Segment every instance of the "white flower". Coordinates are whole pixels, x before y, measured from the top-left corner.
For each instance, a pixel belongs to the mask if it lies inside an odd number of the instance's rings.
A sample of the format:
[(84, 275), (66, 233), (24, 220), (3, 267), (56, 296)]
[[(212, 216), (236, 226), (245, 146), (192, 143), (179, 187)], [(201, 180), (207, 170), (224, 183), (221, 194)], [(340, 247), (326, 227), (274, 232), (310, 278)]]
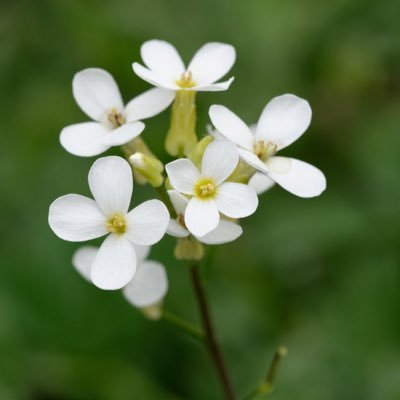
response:
[[(171, 189), (168, 193), (175, 210), (177, 214), (177, 218), (171, 218), (167, 229), (167, 233), (176, 237), (186, 237), (190, 235), (190, 233), (186, 226), (184, 217), (186, 209), (190, 200), (177, 191)], [(227, 243), (235, 240), (244, 232), (239, 224), (221, 218), (217, 227), (206, 235), (196, 238), (202, 243), (215, 245)]]
[(264, 193), (273, 187), (275, 183), (275, 181), (265, 174), (260, 172), (256, 172), (250, 179), (248, 183), (248, 185), (254, 189), (257, 195), (260, 195)]
[[(124, 297), (133, 305), (139, 308), (148, 307), (158, 303), (165, 297), (168, 289), (168, 281), (166, 272), (164, 266), (158, 262), (146, 259), (150, 251), (150, 247), (134, 245), (137, 261), (137, 270), (133, 278), (123, 289)], [(83, 246), (76, 251), (73, 256), (72, 263), (77, 270), (87, 281), (92, 282), (91, 277), (91, 272), (93, 264), (99, 250), (99, 248), (92, 246)]]
[(154, 88), (143, 93), (132, 99), (125, 107), (118, 87), (114, 79), (107, 71), (96, 68), (88, 68), (77, 73), (73, 80), (73, 94), (76, 101), (82, 111), (95, 121), (76, 124), (65, 127), (60, 134), (60, 142), (67, 151), (78, 156), (94, 156), (104, 152), (113, 146), (118, 146), (127, 143), (139, 135), (144, 130), (144, 125), (140, 120), (148, 118), (158, 114), (168, 107), (174, 99), (174, 95), (164, 89)]
[(165, 206), (161, 201), (155, 200), (146, 201), (129, 212), (128, 211), (133, 189), (132, 171), (128, 163), (120, 157), (110, 156), (96, 160), (90, 170), (88, 178), (89, 186), (95, 200), (76, 194), (65, 195), (55, 200), (51, 205), (49, 211), (49, 225), (58, 237), (68, 241), (79, 242), (89, 240), (108, 235), (102, 244), (94, 260), (91, 271), (91, 279), (98, 288), (113, 290), (125, 286), (133, 277), (136, 270), (137, 260), (134, 244), (145, 246), (151, 245), (159, 241), (166, 231), (169, 219), (169, 214)]
[(180, 56), (175, 47), (166, 41), (158, 40), (151, 40), (144, 43), (141, 47), (141, 56), (147, 68), (138, 63), (133, 63), (133, 69), (136, 74), (144, 80), (155, 86), (174, 91), (180, 90), (201, 91), (223, 91), (228, 89), (234, 78), (230, 78), (229, 81), (214, 83), (221, 78), (230, 70), (236, 59), (236, 53), (234, 47), (227, 44), (215, 42), (211, 42), (204, 45), (198, 50), (186, 68)]
[(252, 215), (258, 206), (258, 199), (254, 190), (246, 185), (232, 182), (224, 182), (231, 174), (238, 164), (239, 156), (235, 145), (227, 141), (214, 141), (206, 148), (202, 160), (201, 173), (189, 159), (179, 159), (166, 165), (166, 170), (173, 188), (182, 193), (191, 197), (185, 211), (184, 218), (187, 229), (196, 237), (202, 237), (217, 228), (220, 221), (220, 212), (228, 217), (235, 218), (240, 218)]
[(299, 160), (291, 158), (274, 156), (276, 152), (286, 147), (299, 138), (309, 126), (311, 119), (311, 109), (307, 101), (290, 94), (285, 94), (271, 100), (264, 109), (260, 117), (254, 135), (248, 126), (238, 117), (223, 105), (211, 105), (209, 113), (212, 123), (223, 136), (236, 144), (241, 158), (247, 163), (259, 171), (267, 175), (278, 184), (290, 192), (301, 197), (314, 197), (322, 193), (326, 187), (326, 180), (324, 174), (314, 166)]

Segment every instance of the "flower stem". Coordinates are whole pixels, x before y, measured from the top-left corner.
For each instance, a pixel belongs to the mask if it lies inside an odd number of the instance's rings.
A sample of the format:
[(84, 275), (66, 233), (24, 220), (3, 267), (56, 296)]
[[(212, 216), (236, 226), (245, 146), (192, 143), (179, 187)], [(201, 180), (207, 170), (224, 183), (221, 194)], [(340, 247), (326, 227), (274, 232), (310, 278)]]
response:
[(252, 400), (258, 397), (258, 396), (271, 393), (280, 361), (287, 353), (287, 349), (281, 346), (277, 348), (274, 355), (272, 360), (266, 377), (263, 382), (261, 382), (259, 386), (246, 396), (245, 396), (243, 400)]
[(176, 212), (173, 206), (166, 189), (164, 184), (160, 186), (155, 188), (157, 191), (159, 195), (161, 200), (163, 201), (167, 208), (171, 216), (172, 217), (176, 217)]
[(191, 264), (190, 269), (192, 282), (198, 305), (201, 316), (203, 326), (205, 331), (207, 343), (212, 360), (214, 364), (222, 387), (227, 400), (235, 400), (236, 398), (223, 358), (218, 342), (217, 342), (215, 333), (203, 284), (197, 264)]
[(205, 336), (204, 332), (199, 329), (183, 319), (179, 317), (173, 313), (163, 308), (162, 315), (163, 319), (176, 327), (193, 338), (202, 342), (205, 340)]

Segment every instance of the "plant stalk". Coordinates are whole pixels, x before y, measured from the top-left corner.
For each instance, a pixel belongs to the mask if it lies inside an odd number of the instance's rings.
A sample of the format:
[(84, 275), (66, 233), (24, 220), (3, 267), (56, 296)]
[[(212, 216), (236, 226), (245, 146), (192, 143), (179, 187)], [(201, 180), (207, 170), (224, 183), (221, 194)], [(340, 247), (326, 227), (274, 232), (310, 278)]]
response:
[(236, 400), (236, 398), (225, 364), (215, 333), (204, 288), (197, 264), (191, 264), (190, 269), (192, 282), (202, 321), (206, 337), (206, 339), (209, 351), (220, 381), (226, 400)]

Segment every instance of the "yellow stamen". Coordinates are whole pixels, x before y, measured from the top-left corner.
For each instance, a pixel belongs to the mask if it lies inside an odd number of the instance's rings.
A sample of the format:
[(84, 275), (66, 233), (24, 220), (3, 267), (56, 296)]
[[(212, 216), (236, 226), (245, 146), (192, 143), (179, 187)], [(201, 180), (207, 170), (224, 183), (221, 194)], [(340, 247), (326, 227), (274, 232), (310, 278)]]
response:
[(208, 199), (214, 197), (216, 193), (217, 189), (217, 188), (212, 178), (203, 178), (199, 180), (195, 186), (195, 192), (196, 196), (202, 199)]
[(260, 140), (255, 144), (253, 149), (255, 153), (260, 160), (265, 161), (271, 156), (275, 154), (277, 151), (277, 145), (272, 143), (272, 142), (265, 143), (264, 140)]
[(109, 112), (107, 119), (113, 126), (114, 128), (118, 128), (118, 127), (123, 125), (126, 121), (124, 116), (114, 108)]
[(192, 73), (189, 71), (183, 72), (180, 78), (176, 83), (179, 87), (187, 89), (194, 87), (196, 85), (194, 81), (192, 79)]
[(187, 229), (185, 222), (184, 216), (182, 214), (178, 214), (177, 218), (177, 222), (184, 228)]
[(125, 233), (127, 227), (125, 219), (122, 215), (118, 214), (115, 215), (109, 218), (106, 224), (106, 228), (110, 233), (114, 233), (120, 235)]

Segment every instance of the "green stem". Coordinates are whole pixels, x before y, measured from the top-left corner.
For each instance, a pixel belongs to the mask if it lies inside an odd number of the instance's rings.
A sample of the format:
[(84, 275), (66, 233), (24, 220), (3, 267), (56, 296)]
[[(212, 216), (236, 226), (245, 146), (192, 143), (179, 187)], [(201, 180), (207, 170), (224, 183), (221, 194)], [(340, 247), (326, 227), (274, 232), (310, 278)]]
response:
[(169, 323), (180, 329), (182, 331), (187, 334), (193, 338), (202, 342), (204, 342), (205, 338), (204, 332), (199, 329), (193, 325), (171, 312), (167, 310), (163, 309), (162, 314), (162, 318)]
[(215, 366), (219, 380), (223, 389), (226, 400), (235, 400), (236, 398), (225, 364), (220, 347), (217, 341), (215, 332), (212, 321), (204, 287), (198, 268), (198, 264), (191, 264), (190, 269), (192, 281), (202, 321), (206, 336), (208, 348), (213, 362)]
[(161, 185), (161, 186), (155, 188), (157, 191), (161, 199), (165, 204), (172, 218), (176, 217), (176, 212), (173, 206), (169, 196), (165, 187), (165, 185)]
[(258, 397), (258, 396), (268, 394), (272, 392), (273, 386), (278, 368), (279, 364), (281, 360), (287, 353), (287, 348), (280, 346), (275, 352), (265, 379), (260, 384), (260, 385), (251, 392), (246, 396), (245, 396), (243, 400), (252, 400)]

